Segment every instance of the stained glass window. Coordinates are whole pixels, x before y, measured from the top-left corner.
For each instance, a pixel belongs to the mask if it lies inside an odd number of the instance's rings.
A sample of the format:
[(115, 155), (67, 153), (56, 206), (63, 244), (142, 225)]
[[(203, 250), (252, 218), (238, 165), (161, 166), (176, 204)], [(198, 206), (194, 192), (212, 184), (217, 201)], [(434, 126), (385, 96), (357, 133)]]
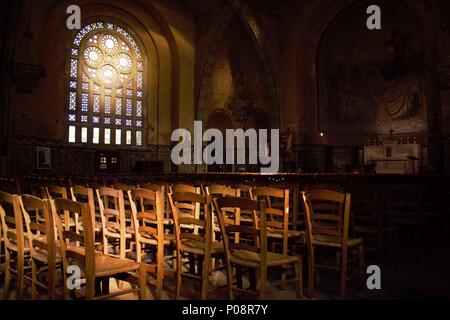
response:
[(144, 142), (145, 123), (144, 118), (146, 105), (145, 100), (146, 93), (144, 80), (146, 69), (145, 57), (142, 44), (130, 29), (112, 22), (95, 22), (84, 26), (75, 37), (69, 50), (69, 74), (68, 87), (69, 91), (67, 101), (69, 130), (68, 139), (69, 143), (86, 143), (121, 146), (123, 141), (127, 146), (142, 146)]

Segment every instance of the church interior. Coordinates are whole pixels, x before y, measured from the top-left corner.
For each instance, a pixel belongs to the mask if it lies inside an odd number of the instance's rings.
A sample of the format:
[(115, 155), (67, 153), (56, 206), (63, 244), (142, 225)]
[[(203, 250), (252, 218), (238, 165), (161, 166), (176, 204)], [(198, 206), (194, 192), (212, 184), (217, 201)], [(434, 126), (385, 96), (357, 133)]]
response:
[(0, 300), (124, 299), (129, 300), (247, 300), (252, 299), (285, 300), (354, 300), (439, 299), (450, 297), (450, 37), (449, 0), (95, 0), (5, 0), (0, 5)]

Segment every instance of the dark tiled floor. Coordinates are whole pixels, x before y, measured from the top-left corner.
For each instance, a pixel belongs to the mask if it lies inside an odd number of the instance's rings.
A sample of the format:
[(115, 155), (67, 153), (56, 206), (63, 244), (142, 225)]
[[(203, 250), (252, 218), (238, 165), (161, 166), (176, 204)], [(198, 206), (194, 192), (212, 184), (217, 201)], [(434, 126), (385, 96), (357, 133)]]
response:
[[(390, 260), (381, 266), (381, 290), (369, 290), (366, 286), (367, 275), (360, 279), (355, 278), (349, 282), (347, 299), (362, 299), (366, 300), (387, 299), (448, 299), (450, 295), (450, 262), (448, 251), (444, 249), (437, 249), (426, 257), (415, 257), (413, 252), (399, 252), (399, 268), (397, 273)], [(339, 299), (339, 280), (337, 274), (321, 272), (320, 281), (316, 286), (314, 299)], [(227, 299), (226, 277), (224, 273), (219, 271), (213, 274), (211, 281), (213, 285), (218, 287), (210, 292), (209, 299)], [(293, 284), (289, 284), (285, 290), (281, 290), (277, 287), (269, 288), (268, 299), (281, 300), (296, 299)], [(189, 280), (182, 285), (182, 299), (199, 299), (199, 293)], [(167, 279), (164, 284), (163, 299), (169, 300), (174, 298), (175, 282), (171, 279)], [(137, 299), (136, 295), (128, 294), (114, 299)], [(304, 289), (306, 294), (307, 284), (307, 277), (306, 268), (304, 268)], [(153, 286), (149, 286), (148, 291), (149, 297), (153, 298)], [(111, 290), (116, 290), (117, 286), (115, 281), (111, 280)], [(273, 279), (278, 278), (279, 273), (273, 273), (269, 276)], [(11, 294), (9, 299), (15, 299), (14, 289)], [(237, 299), (248, 299), (252, 297), (241, 296)], [(367, 260), (367, 264), (372, 264), (370, 255)], [(0, 298), (3, 298), (3, 284), (0, 293)]]

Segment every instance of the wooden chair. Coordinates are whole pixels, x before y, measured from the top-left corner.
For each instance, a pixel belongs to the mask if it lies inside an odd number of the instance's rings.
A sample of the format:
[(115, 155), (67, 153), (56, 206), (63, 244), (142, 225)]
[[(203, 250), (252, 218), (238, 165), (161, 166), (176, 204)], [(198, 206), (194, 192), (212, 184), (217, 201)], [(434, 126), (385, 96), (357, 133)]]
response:
[(112, 187), (117, 190), (121, 190), (125, 193), (126, 193), (131, 190), (135, 188), (136, 186), (128, 184), (117, 182)]
[[(0, 274), (4, 275), (5, 271), (5, 250), (3, 236), (3, 227), (1, 217), (0, 218)], [(0, 185), (1, 183), (1, 179), (3, 178), (0, 178)]]
[(365, 252), (374, 252), (378, 261), (377, 263), (381, 264), (385, 250), (389, 250), (392, 255), (393, 260), (396, 261), (396, 269), (398, 265), (397, 261), (398, 247), (398, 229), (389, 225), (387, 219), (387, 215), (384, 209), (381, 196), (381, 192), (377, 187), (369, 185), (357, 184), (351, 187), (352, 202), (351, 209), (351, 220), (353, 227), (353, 232), (355, 237), (364, 239), (364, 246)]
[(344, 187), (340, 185), (336, 184), (328, 183), (313, 183), (306, 186), (306, 191), (322, 190), (326, 190), (343, 193), (344, 191)]
[[(251, 226), (254, 222), (254, 217), (252, 211), (246, 212), (246, 210), (241, 210), (240, 215), (241, 223)], [(241, 192), (240, 197), (247, 199), (252, 199), (251, 194), (251, 189), (256, 187), (255, 186), (246, 184), (240, 184), (238, 186)]]
[(201, 187), (197, 187), (193, 185), (178, 183), (179, 184), (175, 184), (169, 187), (169, 192), (173, 194), (178, 193), (194, 193), (201, 194)]
[[(142, 274), (142, 266), (134, 261), (115, 257), (95, 251), (95, 246), (93, 237), (94, 233), (91, 214), (88, 206), (71, 200), (63, 199), (56, 199), (52, 201), (52, 209), (58, 228), (58, 236), (62, 253), (62, 257), (64, 270), (68, 270), (69, 266), (79, 266), (85, 279), (85, 299), (104, 299), (129, 293), (138, 292), (140, 298), (145, 295), (145, 278)], [(96, 295), (96, 279), (105, 279), (114, 278), (129, 282), (132, 287), (108, 294)], [(65, 212), (69, 212), (70, 215), (79, 215), (83, 227), (76, 231), (72, 230), (67, 231), (63, 226), (61, 217), (63, 217)], [(69, 291), (73, 292), (72, 297), (79, 298), (77, 294), (77, 288), (70, 288), (66, 285), (64, 287), (64, 295), (65, 299), (69, 298)], [(66, 284), (68, 276), (64, 271), (64, 283)]]
[(163, 286), (164, 270), (164, 247), (169, 246), (174, 242), (174, 238), (164, 233), (164, 199), (162, 194), (158, 191), (154, 192), (146, 189), (134, 189), (128, 192), (134, 221), (136, 240), (136, 261), (139, 263), (144, 260), (143, 254), (147, 248), (156, 248), (156, 258), (152, 263), (144, 262), (145, 271), (156, 274), (157, 284), (157, 291), (156, 295), (157, 299), (161, 299), (161, 295)]
[(400, 244), (410, 249), (415, 256), (419, 249), (419, 253), (428, 252), (430, 244), (429, 233), (430, 221), (421, 214), (422, 194), (417, 186), (413, 186), (406, 184), (394, 184), (384, 189), (384, 203), (388, 217), (388, 222), (390, 225), (398, 228)]
[[(289, 249), (289, 244), (294, 245), (294, 241), (304, 246), (305, 242), (305, 232), (296, 230), (289, 229), (289, 189), (283, 189), (271, 187), (257, 187), (250, 190), (251, 199), (258, 201), (265, 201), (266, 204), (267, 234), (268, 239), (272, 241), (274, 247), (272, 251), (275, 251), (275, 245), (281, 243), (281, 252), (284, 256), (290, 254)], [(284, 286), (284, 281), (286, 278), (286, 271), (283, 267), (282, 278), (282, 286)], [(256, 219), (255, 223), (257, 228), (259, 227), (259, 221)]]
[(164, 215), (164, 224), (167, 225), (173, 225), (173, 220), (171, 217), (168, 203), (167, 202), (167, 190), (168, 190), (167, 186), (163, 183), (144, 183), (139, 186), (139, 188), (144, 189), (146, 189), (155, 192), (159, 192), (162, 194), (164, 201), (164, 209), (163, 207)]
[[(213, 199), (214, 206), (218, 214), (220, 225), (224, 240), (224, 245), (226, 254), (227, 266), (228, 291), (230, 299), (234, 299), (233, 291), (244, 292), (256, 295), (261, 299), (265, 299), (268, 285), (267, 272), (268, 268), (282, 268), (286, 265), (293, 264), (295, 271), (295, 277), (287, 281), (295, 281), (297, 298), (303, 298), (302, 291), (302, 269), (301, 256), (294, 257), (267, 251), (267, 231), (266, 210), (264, 201), (258, 201), (233, 197), (221, 197), (223, 198)], [(234, 286), (232, 266), (256, 269), (259, 273), (259, 287), (258, 291), (254, 291)], [(241, 225), (239, 215), (232, 223), (226, 222), (226, 214), (223, 210), (232, 208), (238, 211), (245, 210), (251, 211), (258, 215), (259, 224), (259, 228)], [(254, 240), (249, 243), (248, 238)], [(280, 282), (272, 284), (277, 286)], [(243, 242), (244, 238), (248, 240)]]
[(420, 187), (418, 191), (420, 192), (420, 218), (426, 219), (430, 229), (434, 231), (430, 235), (430, 242), (432, 242), (434, 247), (440, 250), (448, 250), (446, 238), (448, 234), (448, 222), (450, 218), (445, 201), (448, 196), (445, 191), (446, 186), (442, 184), (437, 184), (426, 184)]
[(113, 189), (122, 191), (124, 195), (124, 206), (125, 214), (126, 228), (128, 229), (132, 227), (131, 222), (132, 221), (131, 212), (130, 199), (128, 199), (128, 195), (127, 192), (135, 188), (136, 187), (135, 185), (118, 182), (116, 182), (113, 187)]
[(289, 217), (290, 213), (289, 198), (289, 189), (284, 189), (269, 187), (257, 187), (250, 190), (251, 197), (255, 200), (262, 200), (266, 201), (266, 212), (268, 232), (267, 234), (269, 238), (278, 239), (282, 240), (282, 253), (285, 255), (289, 254), (288, 247), (289, 241), (300, 241), (304, 244), (305, 232), (289, 228)]
[(91, 214), (93, 220), (92, 223), (94, 230), (94, 234), (95, 244), (97, 247), (103, 243), (102, 234), (102, 220), (99, 205), (94, 194), (94, 189), (85, 187), (78, 185), (76, 185), (70, 188), (71, 198), (72, 200), (77, 202), (86, 204), (89, 206)]
[(43, 187), (42, 191), (42, 195), (43, 199), (50, 199), (50, 200), (58, 198), (68, 199), (68, 193), (66, 188), (64, 187), (54, 185), (50, 185), (46, 187)]
[(26, 240), (30, 249), (32, 275), (31, 279), (32, 287), (31, 298), (36, 300), (38, 289), (43, 290), (47, 293), (47, 298), (51, 300), (55, 299), (56, 295), (57, 267), (62, 267), (61, 253), (57, 250), (55, 238), (55, 227), (50, 205), (49, 201), (40, 199), (30, 195), (22, 195), (20, 199), (20, 204), (23, 216), (26, 223)]
[(164, 184), (148, 183), (144, 183), (139, 185), (139, 188), (144, 189), (146, 189), (155, 192), (159, 191), (160, 192), (163, 194), (165, 193), (165, 190), (166, 188)]
[(22, 299), (23, 297), (25, 285), (25, 273), (31, 271), (30, 258), (30, 248), (25, 241), (23, 219), (22, 212), (20, 206), (20, 197), (17, 195), (12, 195), (4, 192), (0, 192), (0, 213), (2, 228), (3, 242), (5, 250), (5, 276), (4, 299), (7, 300), (10, 294), (10, 287), (12, 278), (16, 280), (16, 299)]
[[(240, 197), (240, 188), (234, 188), (230, 186), (214, 184), (212, 185), (204, 187), (204, 194), (210, 196), (211, 198), (215, 198), (227, 196)], [(219, 223), (216, 212), (214, 207), (212, 207), (212, 225), (213, 231), (212, 235), (213, 237), (213, 241), (217, 240), (222, 241), (222, 235)], [(227, 215), (226, 219), (235, 219), (236, 214), (235, 209), (224, 209), (224, 211)], [(211, 262), (213, 269), (216, 267), (216, 262), (213, 258)]]
[[(363, 240), (359, 238), (349, 238), (350, 208), (351, 195), (328, 190), (312, 190), (308, 192), (303, 192), (303, 204), (305, 208), (307, 227), (307, 236), (308, 256), (309, 296), (313, 297), (314, 293), (315, 275), (316, 269), (321, 268), (340, 271), (340, 293), (341, 297), (345, 297), (348, 277), (348, 264), (355, 261), (360, 262), (358, 263), (360, 274), (362, 274), (364, 265), (364, 253)], [(317, 251), (319, 247), (335, 248), (336, 252), (336, 265), (334, 266), (316, 263)], [(354, 252), (354, 256), (350, 255)]]
[[(223, 185), (213, 185), (205, 187), (205, 194), (213, 198), (215, 198), (227, 196), (240, 197), (240, 189), (227, 186)], [(214, 208), (212, 208), (213, 218), (212, 220), (213, 224), (213, 229), (214, 233), (213, 236), (213, 240), (215, 240), (216, 233), (220, 234), (221, 232), (219, 224), (216, 213)], [(232, 216), (236, 215), (235, 214), (235, 210), (225, 210), (225, 212)]]
[(103, 249), (103, 254), (108, 254), (110, 246), (113, 247), (115, 255), (123, 259), (126, 257), (127, 252), (131, 254), (131, 242), (127, 248), (127, 240), (132, 240), (132, 233), (127, 228), (125, 218), (125, 213), (123, 191), (105, 187), (96, 190), (102, 221)]
[[(175, 232), (177, 248), (177, 264), (176, 277), (177, 281), (176, 294), (176, 299), (180, 299), (181, 291), (182, 277), (188, 277), (192, 279), (201, 281), (201, 299), (207, 299), (208, 295), (209, 276), (211, 269), (211, 257), (220, 257), (224, 252), (224, 248), (222, 243), (212, 240), (211, 202), (209, 197), (193, 193), (181, 193), (169, 194), (169, 201), (175, 224)], [(183, 271), (182, 257), (186, 254), (190, 256), (190, 273)], [(203, 216), (196, 216), (192, 212), (197, 205), (203, 207)], [(195, 271), (195, 257), (197, 257), (198, 267), (197, 274)], [(196, 225), (197, 229), (191, 227)]]

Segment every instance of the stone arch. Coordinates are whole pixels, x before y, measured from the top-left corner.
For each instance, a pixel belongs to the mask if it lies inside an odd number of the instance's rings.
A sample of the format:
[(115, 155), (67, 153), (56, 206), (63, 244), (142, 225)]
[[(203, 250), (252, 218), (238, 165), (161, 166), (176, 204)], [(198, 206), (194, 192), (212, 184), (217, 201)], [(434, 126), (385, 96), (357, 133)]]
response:
[(242, 22), (253, 42), (263, 67), (271, 102), (271, 108), (273, 112), (272, 127), (279, 128), (281, 127), (279, 114), (280, 110), (279, 106), (278, 87), (275, 73), (273, 66), (272, 58), (266, 38), (257, 21), (253, 13), (249, 7), (239, 0), (230, 0), (230, 4), (224, 11), (221, 17), (215, 25), (215, 32), (211, 40), (200, 74), (196, 96), (196, 118), (201, 120), (204, 116), (204, 99), (210, 73), (219, 45), (224, 38), (231, 21), (237, 15)]
[[(285, 101), (287, 109), (292, 108), (299, 108), (297, 122), (299, 129), (299, 140), (308, 143), (324, 143), (324, 139), (319, 136), (319, 130), (317, 120), (317, 100), (316, 67), (317, 53), (320, 41), (326, 29), (336, 16), (346, 8), (364, 0), (345, 0), (337, 2), (316, 2), (309, 6), (305, 6), (303, 14), (293, 24), (287, 41), (292, 44), (292, 50), (284, 52), (282, 57), (284, 74), (288, 79), (292, 79), (293, 85), (288, 89), (294, 91), (291, 95), (291, 99)], [(409, 6), (419, 18), (424, 30), (437, 30), (436, 20), (431, 6), (428, 0), (398, 0)], [(433, 37), (425, 37), (424, 49), (426, 47), (425, 59), (434, 65), (433, 57), (435, 56), (436, 42)], [(357, 144), (364, 143), (364, 138), (356, 136), (349, 136), (345, 140), (350, 144)], [(338, 144), (343, 140), (341, 136), (328, 137), (327, 143)]]
[[(171, 131), (178, 125), (179, 93), (179, 57), (175, 40), (168, 23), (153, 5), (146, 3), (145, 4), (137, 2), (133, 4), (122, 0), (116, 1), (112, 4), (105, 0), (100, 0), (94, 4), (88, 1), (80, 1), (79, 5), (82, 10), (82, 21), (88, 21), (96, 17), (109, 17), (122, 21), (126, 24), (140, 36), (148, 55), (149, 64), (148, 73), (148, 107), (148, 121), (147, 126), (148, 144), (160, 144), (170, 140)], [(48, 19), (41, 27), (40, 33), (45, 33), (49, 29), (56, 31), (49, 39), (51, 45), (61, 51), (58, 55), (64, 56), (68, 42), (78, 30), (70, 31), (65, 27), (66, 7), (63, 3), (58, 2), (48, 10), (47, 15)], [(52, 67), (59, 70), (64, 70), (58, 62)], [(166, 116), (160, 114), (163, 109)]]

